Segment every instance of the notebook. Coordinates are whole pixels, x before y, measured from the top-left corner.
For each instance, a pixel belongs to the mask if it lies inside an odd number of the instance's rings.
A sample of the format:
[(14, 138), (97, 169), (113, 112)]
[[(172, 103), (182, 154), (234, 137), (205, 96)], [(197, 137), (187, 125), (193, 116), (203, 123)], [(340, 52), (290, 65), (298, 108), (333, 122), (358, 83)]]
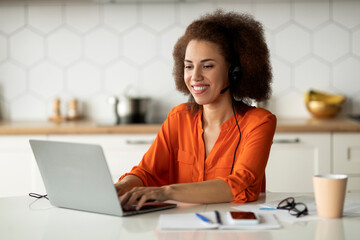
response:
[(261, 219), (260, 220), (259, 224), (249, 225), (238, 225), (230, 223), (226, 216), (226, 212), (220, 212), (221, 223), (218, 222), (216, 216), (215, 212), (202, 212), (201, 214), (212, 221), (211, 223), (205, 222), (198, 218), (195, 213), (166, 214), (161, 214), (159, 219), (158, 228), (161, 230), (204, 230), (217, 229), (224, 230), (228, 229), (255, 230), (276, 229), (280, 228), (280, 224), (278, 222), (275, 218), (273, 214), (262, 214), (257, 216)]
[(101, 145), (62, 142), (37, 140), (30, 140), (30, 144), (40, 171), (50, 203), (57, 207), (120, 216), (125, 216), (167, 209), (176, 207), (176, 204), (169, 203), (148, 202), (141, 210), (135, 210), (135, 205), (131, 211), (123, 210), (119, 201), (103, 151)]

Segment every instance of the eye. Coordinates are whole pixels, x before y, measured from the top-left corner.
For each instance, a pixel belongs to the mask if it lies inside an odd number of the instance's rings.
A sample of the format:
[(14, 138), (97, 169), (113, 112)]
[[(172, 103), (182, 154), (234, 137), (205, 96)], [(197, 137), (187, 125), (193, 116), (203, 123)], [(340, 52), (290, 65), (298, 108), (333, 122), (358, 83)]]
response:
[(191, 65), (185, 65), (184, 68), (187, 69), (192, 69), (193, 66)]
[(204, 65), (203, 68), (208, 69), (215, 67), (212, 65)]

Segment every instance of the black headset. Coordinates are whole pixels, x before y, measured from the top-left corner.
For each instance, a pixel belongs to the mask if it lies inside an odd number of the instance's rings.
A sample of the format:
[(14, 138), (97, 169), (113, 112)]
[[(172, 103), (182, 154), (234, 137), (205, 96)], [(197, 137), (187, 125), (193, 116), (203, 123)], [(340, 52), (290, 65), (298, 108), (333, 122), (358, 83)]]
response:
[(228, 73), (229, 85), (221, 90), (220, 93), (221, 94), (225, 93), (228, 89), (235, 89), (236, 85), (240, 81), (241, 77), (241, 69), (240, 64), (235, 64), (237, 65), (231, 65), (228, 71)]
[(220, 95), (221, 94), (225, 93), (229, 88), (232, 99), (232, 108), (236, 123), (239, 133), (239, 139), (236, 147), (234, 152), (232, 165), (231, 169), (230, 174), (231, 175), (233, 171), (236, 155), (237, 150), (239, 146), (241, 139), (241, 132), (236, 115), (235, 108), (234, 104), (235, 98), (233, 97), (232, 90), (236, 88), (237, 84), (240, 82), (242, 74), (240, 60), (238, 56), (237, 57), (238, 51), (237, 45), (236, 43), (236, 39), (233, 34), (229, 33), (229, 37), (228, 39), (233, 42), (233, 46), (232, 50), (234, 54), (232, 57), (233, 62), (230, 67), (228, 71), (228, 73), (229, 85), (220, 91)]
[[(241, 66), (238, 56), (236, 56), (238, 54), (236, 41), (232, 38), (231, 40), (234, 41), (233, 44), (233, 50), (235, 54), (235, 57), (233, 57), (233, 59), (235, 63), (231, 65), (228, 71), (229, 85), (226, 89), (230, 88), (230, 92), (234, 89), (236, 88), (237, 84), (239, 84), (242, 75)], [(232, 165), (230, 173), (230, 175), (232, 174), (234, 166), (236, 155), (237, 150), (239, 146), (241, 139), (241, 132), (236, 115), (234, 104), (235, 99), (234, 98), (232, 94), (231, 94), (233, 99), (232, 102), (232, 106), (233, 112), (238, 130), (239, 132), (239, 139), (236, 147), (234, 153)]]
[[(234, 56), (233, 58), (234, 64), (231, 64), (230, 69), (229, 67), (228, 73), (229, 85), (225, 88), (220, 91), (221, 94), (225, 93), (229, 88), (231, 92), (232, 89), (235, 89), (237, 84), (240, 82), (242, 74), (240, 61), (239, 61), (238, 57)], [(234, 42), (233, 50), (235, 53), (236, 54), (238, 53), (237, 48), (235, 43)]]
[(239, 63), (237, 63), (235, 64), (230, 66), (229, 70), (228, 71), (228, 76), (230, 84), (230, 88), (235, 85), (240, 81), (241, 77), (241, 67)]

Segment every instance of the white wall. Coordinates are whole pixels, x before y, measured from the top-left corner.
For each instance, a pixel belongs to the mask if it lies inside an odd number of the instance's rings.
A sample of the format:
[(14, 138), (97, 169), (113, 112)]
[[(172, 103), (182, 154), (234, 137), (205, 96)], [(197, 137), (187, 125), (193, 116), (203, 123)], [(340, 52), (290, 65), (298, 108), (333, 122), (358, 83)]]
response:
[(225, 9), (251, 13), (264, 24), (268, 44), (270, 48), (274, 76), (273, 93), (269, 108), (280, 117), (310, 117), (303, 104), (303, 94), (310, 88), (344, 94), (349, 98), (341, 114), (360, 113), (360, 1), (321, 0), (317, 1), (263, 1), (222, 1), (199, 1), (163, 3), (97, 4), (90, 1), (82, 1), (78, 3), (43, 1), (23, 4), (0, 1), (0, 111), (3, 120), (46, 120), (51, 113), (53, 97), (61, 97), (64, 112), (69, 98), (76, 97), (81, 101), (82, 111), (92, 120), (108, 120), (112, 118), (112, 109), (106, 100), (111, 95), (123, 93), (128, 85), (132, 85), (141, 93), (153, 98), (153, 120), (162, 121), (171, 107), (187, 99), (176, 92), (172, 78), (172, 47), (187, 25), (200, 15), (220, 7)]

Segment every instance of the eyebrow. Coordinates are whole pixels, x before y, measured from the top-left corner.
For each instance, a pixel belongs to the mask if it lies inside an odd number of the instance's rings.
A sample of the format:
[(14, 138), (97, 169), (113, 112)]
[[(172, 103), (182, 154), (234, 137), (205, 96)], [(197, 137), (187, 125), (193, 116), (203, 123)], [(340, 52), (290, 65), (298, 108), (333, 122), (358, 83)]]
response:
[[(207, 58), (208, 59), (204, 59), (200, 61), (202, 63), (210, 61), (215, 61), (215, 59)], [(190, 60), (185, 59), (184, 62), (187, 62), (192, 63), (192, 61)]]

